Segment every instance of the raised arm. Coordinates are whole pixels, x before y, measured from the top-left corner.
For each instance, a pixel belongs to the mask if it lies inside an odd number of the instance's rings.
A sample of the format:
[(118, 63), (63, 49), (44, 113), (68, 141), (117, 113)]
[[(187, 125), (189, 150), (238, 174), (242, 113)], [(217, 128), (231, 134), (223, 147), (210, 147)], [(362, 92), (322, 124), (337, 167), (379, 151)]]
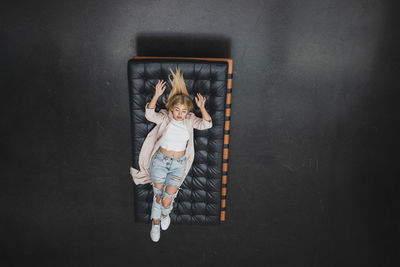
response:
[(210, 116), (205, 108), (205, 106), (206, 98), (204, 97), (199, 93), (197, 93), (197, 95), (195, 97), (196, 104), (198, 105), (202, 114), (202, 118), (198, 118), (193, 112), (192, 121), (193, 119), (193, 128), (200, 130), (202, 130), (207, 129), (212, 127), (212, 121), (211, 116)]
[(193, 128), (200, 130), (203, 130), (211, 128), (213, 124), (212, 125), (212, 120), (210, 115), (208, 113), (204, 107), (202, 108), (200, 108), (200, 109), (202, 113), (202, 118), (197, 117), (193, 112), (192, 116), (193, 124)]
[(145, 118), (150, 121), (157, 124), (161, 123), (163, 121), (164, 115), (160, 113), (155, 111), (155, 105), (153, 102), (155, 99), (155, 103), (156, 102), (158, 98), (157, 96), (153, 96), (153, 100), (152, 98), (151, 102), (148, 102), (145, 107)]
[(159, 113), (155, 111), (155, 106), (158, 99), (163, 93), (165, 90), (165, 82), (160, 82), (160, 79), (159, 81), (155, 88), (155, 92), (153, 97), (151, 101), (145, 105), (145, 115), (146, 119), (154, 123), (158, 124), (162, 122), (164, 117), (164, 115)]

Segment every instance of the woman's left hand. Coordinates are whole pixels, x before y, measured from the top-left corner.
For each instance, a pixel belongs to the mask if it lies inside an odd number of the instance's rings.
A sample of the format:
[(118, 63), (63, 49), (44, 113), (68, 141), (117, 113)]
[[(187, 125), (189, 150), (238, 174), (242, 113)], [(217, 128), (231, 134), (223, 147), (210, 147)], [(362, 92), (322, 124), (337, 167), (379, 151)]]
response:
[(197, 93), (197, 97), (196, 95), (195, 100), (197, 105), (200, 109), (204, 108), (206, 100), (205, 96), (204, 98), (200, 93)]

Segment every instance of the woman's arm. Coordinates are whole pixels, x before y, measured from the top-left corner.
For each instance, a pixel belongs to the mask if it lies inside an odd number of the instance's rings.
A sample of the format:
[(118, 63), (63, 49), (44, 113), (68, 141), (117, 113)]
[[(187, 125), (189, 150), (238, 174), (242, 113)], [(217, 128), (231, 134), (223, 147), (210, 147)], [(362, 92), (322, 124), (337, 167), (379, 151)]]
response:
[(152, 99), (149, 103), (146, 104), (145, 109), (145, 118), (157, 124), (161, 123), (163, 121), (164, 115), (157, 112), (155, 112), (155, 106), (158, 99), (163, 93), (164, 92), (166, 88), (165, 84), (166, 82), (165, 81), (161, 81), (159, 80), (155, 88), (155, 92)]
[(146, 104), (145, 109), (145, 118), (150, 121), (154, 123), (158, 124), (162, 122), (164, 118), (164, 115), (159, 113), (155, 111), (155, 107), (157, 100), (159, 96), (158, 96), (155, 94), (150, 102)]
[(201, 130), (207, 129), (212, 127), (212, 123), (211, 116), (210, 116), (205, 108), (205, 106), (206, 98), (204, 97), (199, 93), (197, 93), (197, 95), (195, 98), (196, 103), (200, 109), (203, 118), (199, 118), (193, 114), (192, 121), (193, 119), (193, 128)]
[(203, 130), (211, 128), (213, 124), (212, 125), (212, 120), (210, 115), (208, 113), (205, 108), (201, 108), (202, 116), (204, 118), (198, 118), (194, 113), (192, 118), (193, 122), (193, 128), (200, 130)]
[(202, 114), (203, 119), (209, 122), (211, 122), (211, 118), (207, 111), (203, 106), (201, 109), (200, 107), (200, 110)]
[(155, 93), (152, 99), (149, 103), (148, 108), (151, 109), (155, 109), (155, 106), (157, 101), (159, 97), (159, 95), (158, 97)]

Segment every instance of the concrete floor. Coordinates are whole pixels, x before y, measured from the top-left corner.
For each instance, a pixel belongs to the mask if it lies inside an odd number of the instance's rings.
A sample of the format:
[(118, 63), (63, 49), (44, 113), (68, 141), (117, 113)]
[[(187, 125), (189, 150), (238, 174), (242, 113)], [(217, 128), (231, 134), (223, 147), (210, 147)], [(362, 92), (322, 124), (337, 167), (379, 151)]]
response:
[[(0, 181), (0, 206), (1, 266), (162, 266), (239, 266), (252, 266), (252, 262), (275, 267), (399, 266), (399, 229), (398, 164), (399, 132), (394, 130), (398, 123), (399, 19), (394, 1), (370, 0), (324, 1), (276, 0), (218, 1), (30, 1), (5, 3), (0, 10), (1, 25), (1, 131), (2, 175)], [(133, 214), (133, 184), (129, 172), (131, 149), (127, 70), (127, 60), (135, 56), (181, 56), (234, 58), (234, 63), (227, 213), (226, 222), (220, 226), (194, 226), (172, 225), (156, 245), (149, 238), (150, 225), (134, 223)]]

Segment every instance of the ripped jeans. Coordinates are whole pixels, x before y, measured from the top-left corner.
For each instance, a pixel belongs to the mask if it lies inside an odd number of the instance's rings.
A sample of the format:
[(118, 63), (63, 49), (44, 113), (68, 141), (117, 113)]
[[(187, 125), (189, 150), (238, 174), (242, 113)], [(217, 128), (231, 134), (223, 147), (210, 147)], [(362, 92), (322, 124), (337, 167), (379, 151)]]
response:
[[(186, 165), (186, 157), (185, 155), (179, 158), (171, 158), (165, 155), (158, 150), (154, 154), (151, 160), (150, 167), (150, 171), (151, 175), (154, 194), (151, 213), (151, 219), (161, 220), (161, 214), (165, 215), (169, 215), (173, 208), (173, 204), (176, 197), (183, 182), (183, 176), (185, 171)], [(166, 192), (166, 186), (175, 186), (178, 188), (174, 194), (170, 194)], [(168, 207), (164, 207), (161, 200), (166, 197), (173, 199)], [(154, 183), (164, 185), (163, 189), (159, 189), (155, 187)], [(160, 203), (157, 202), (156, 195), (161, 196)]]

